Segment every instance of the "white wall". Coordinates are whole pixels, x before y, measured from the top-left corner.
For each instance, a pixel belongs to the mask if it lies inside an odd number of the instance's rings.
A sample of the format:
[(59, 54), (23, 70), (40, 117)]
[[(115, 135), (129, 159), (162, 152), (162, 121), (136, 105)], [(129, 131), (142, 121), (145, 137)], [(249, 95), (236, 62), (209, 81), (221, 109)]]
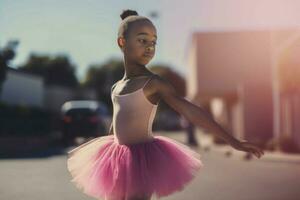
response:
[(43, 107), (44, 87), (42, 78), (34, 75), (22, 73), (16, 71), (10, 70), (7, 71), (6, 79), (3, 84), (2, 90), (2, 94), (0, 96), (1, 101), (4, 101), (5, 103), (17, 105), (28, 105), (32, 106)]

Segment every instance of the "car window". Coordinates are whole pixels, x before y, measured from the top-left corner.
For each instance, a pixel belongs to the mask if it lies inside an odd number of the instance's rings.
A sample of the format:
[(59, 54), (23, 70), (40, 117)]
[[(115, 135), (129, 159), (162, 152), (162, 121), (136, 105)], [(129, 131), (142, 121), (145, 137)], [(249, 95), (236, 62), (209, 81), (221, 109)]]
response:
[(87, 108), (77, 108), (75, 109), (71, 109), (68, 111), (66, 113), (67, 116), (76, 116), (74, 115), (79, 116), (77, 115), (84, 116), (88, 116), (86, 117), (93, 115), (95, 115), (95, 111), (91, 110)]

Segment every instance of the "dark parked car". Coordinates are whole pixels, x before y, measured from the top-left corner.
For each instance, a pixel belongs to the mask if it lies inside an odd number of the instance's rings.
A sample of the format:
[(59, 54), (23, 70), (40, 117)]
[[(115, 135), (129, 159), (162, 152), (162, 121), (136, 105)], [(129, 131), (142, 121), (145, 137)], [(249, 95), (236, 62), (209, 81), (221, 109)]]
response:
[(92, 137), (96, 137), (105, 135), (108, 130), (108, 114), (105, 106), (99, 102), (92, 100), (75, 100), (73, 101), (68, 101), (63, 104), (61, 109), (62, 123), (62, 137), (64, 145), (73, 144), (75, 137), (82, 137), (87, 138)]

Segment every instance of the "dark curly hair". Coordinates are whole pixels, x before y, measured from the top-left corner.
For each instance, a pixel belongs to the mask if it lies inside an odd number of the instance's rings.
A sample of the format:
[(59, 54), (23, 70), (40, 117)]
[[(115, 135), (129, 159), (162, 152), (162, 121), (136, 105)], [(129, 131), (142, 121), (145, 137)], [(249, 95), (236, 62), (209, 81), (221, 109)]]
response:
[(131, 16), (138, 16), (138, 13), (136, 11), (127, 9), (128, 10), (123, 10), (123, 11), (120, 16), (123, 21), (126, 17)]
[(122, 21), (119, 27), (118, 33), (118, 37), (122, 37), (126, 38), (128, 37), (130, 28), (137, 22), (141, 21), (145, 21), (150, 22), (153, 26), (153, 23), (146, 17), (138, 15), (137, 11), (128, 9), (127, 10), (123, 10), (120, 16), (122, 20)]

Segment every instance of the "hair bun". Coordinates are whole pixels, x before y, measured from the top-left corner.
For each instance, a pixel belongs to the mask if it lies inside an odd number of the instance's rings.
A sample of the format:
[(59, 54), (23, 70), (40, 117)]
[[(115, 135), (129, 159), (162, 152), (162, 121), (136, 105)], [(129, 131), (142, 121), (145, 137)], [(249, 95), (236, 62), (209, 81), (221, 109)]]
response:
[(123, 21), (126, 17), (131, 16), (138, 15), (138, 13), (136, 11), (127, 9), (128, 10), (123, 10), (122, 14), (120, 16)]

